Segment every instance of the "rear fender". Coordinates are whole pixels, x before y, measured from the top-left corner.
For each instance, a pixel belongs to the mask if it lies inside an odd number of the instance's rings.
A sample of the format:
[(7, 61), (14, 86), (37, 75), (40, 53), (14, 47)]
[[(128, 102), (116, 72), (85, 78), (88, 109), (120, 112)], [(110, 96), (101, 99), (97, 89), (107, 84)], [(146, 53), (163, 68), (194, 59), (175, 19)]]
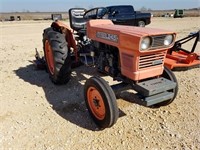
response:
[(76, 55), (76, 60), (78, 60), (77, 51), (76, 42), (74, 38), (73, 33), (70, 27), (69, 27), (65, 24), (60, 21), (56, 21), (52, 23), (51, 26), (52, 28), (56, 29), (62, 33), (65, 34), (65, 37), (68, 44), (68, 47), (69, 49), (72, 48), (74, 49), (75, 57)]

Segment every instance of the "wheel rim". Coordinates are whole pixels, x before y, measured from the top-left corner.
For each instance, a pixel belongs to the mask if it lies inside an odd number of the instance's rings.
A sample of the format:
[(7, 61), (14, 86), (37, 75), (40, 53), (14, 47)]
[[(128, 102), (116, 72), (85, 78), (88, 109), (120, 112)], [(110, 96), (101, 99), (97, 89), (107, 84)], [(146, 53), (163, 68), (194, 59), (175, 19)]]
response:
[(103, 120), (105, 117), (105, 112), (106, 114), (104, 102), (102, 97), (98, 90), (95, 89), (97, 88), (91, 87), (90, 87), (87, 92), (87, 98), (90, 109), (91, 110), (93, 115), (99, 120)]
[(49, 70), (52, 75), (54, 74), (54, 68), (55, 70), (54, 66), (54, 62), (52, 49), (48, 40), (46, 40), (45, 43), (45, 50), (46, 60), (48, 67)]
[(146, 24), (142, 21), (139, 22), (139, 27), (144, 27), (145, 25)]

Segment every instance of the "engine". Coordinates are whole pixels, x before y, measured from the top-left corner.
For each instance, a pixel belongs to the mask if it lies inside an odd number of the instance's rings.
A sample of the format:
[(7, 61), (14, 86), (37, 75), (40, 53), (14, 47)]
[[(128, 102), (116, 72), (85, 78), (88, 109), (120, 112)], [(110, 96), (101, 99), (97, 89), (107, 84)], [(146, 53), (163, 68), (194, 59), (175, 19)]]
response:
[(117, 48), (106, 44), (90, 40), (86, 42), (86, 44), (81, 43), (79, 49), (79, 55), (81, 59), (81, 62), (88, 66), (96, 66), (97, 70), (100, 72), (108, 74), (110, 76), (115, 77), (119, 74), (120, 70), (119, 65), (119, 52)]
[(96, 66), (99, 72), (105, 73), (113, 77), (116, 77), (118, 74), (120, 69), (119, 68), (119, 63), (118, 61), (119, 53), (117, 48), (112, 46), (97, 42), (95, 42), (94, 46), (96, 50), (95, 49), (95, 54)]

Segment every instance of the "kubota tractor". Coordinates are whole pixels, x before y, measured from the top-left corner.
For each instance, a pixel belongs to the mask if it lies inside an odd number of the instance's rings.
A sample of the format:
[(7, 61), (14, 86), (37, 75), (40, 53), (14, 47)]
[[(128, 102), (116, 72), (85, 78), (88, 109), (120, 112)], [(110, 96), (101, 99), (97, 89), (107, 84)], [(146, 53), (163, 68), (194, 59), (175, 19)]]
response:
[[(110, 127), (115, 124), (119, 115), (119, 111), (117, 105), (115, 91), (119, 91), (125, 86), (129, 85), (131, 89), (135, 90), (141, 97), (141, 103), (146, 106), (164, 106), (170, 104), (176, 97), (178, 90), (178, 84), (175, 76), (172, 71), (165, 67), (164, 68), (164, 63), (168, 49), (174, 45), (176, 34), (173, 32), (158, 29), (146, 28), (127, 26), (115, 25), (109, 20), (103, 19), (103, 8), (97, 8), (84, 14), (84, 9), (78, 8), (69, 9), (70, 23), (71, 28), (59, 21), (53, 22), (49, 28), (45, 29), (43, 34), (44, 54), (48, 72), (51, 80), (56, 84), (62, 84), (66, 83), (70, 80), (71, 68), (80, 62), (88, 66), (95, 66), (96, 70), (112, 77), (118, 84), (110, 86), (105, 80), (98, 76), (93, 76), (86, 81), (84, 88), (84, 94), (86, 105), (91, 116), (97, 125), (103, 128)], [(90, 18), (95, 18), (95, 20), (90, 20)]]

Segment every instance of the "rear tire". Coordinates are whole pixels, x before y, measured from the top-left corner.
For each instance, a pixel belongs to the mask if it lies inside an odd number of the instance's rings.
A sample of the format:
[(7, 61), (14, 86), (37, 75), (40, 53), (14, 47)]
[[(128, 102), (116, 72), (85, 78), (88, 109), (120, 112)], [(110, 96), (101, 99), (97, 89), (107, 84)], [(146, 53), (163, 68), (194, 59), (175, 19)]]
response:
[(177, 95), (178, 91), (178, 82), (174, 74), (171, 70), (166, 67), (164, 67), (164, 71), (162, 75), (161, 76), (167, 79), (176, 83), (176, 87), (174, 89), (170, 90), (169, 91), (169, 92), (173, 92), (174, 94), (173, 98), (169, 100), (159, 103), (155, 105), (157, 107), (164, 106), (168, 105), (173, 102)]
[(51, 28), (48, 28), (44, 30), (43, 37), (43, 46), (44, 54), (46, 62), (47, 68), (49, 75), (49, 76), (53, 83), (58, 84), (63, 84), (67, 83), (70, 79), (71, 71), (71, 61), (70, 54), (68, 49), (68, 45), (65, 38), (65, 35), (60, 33), (60, 32), (55, 31)]
[(101, 78), (99, 77), (91, 77), (91, 78), (87, 80), (85, 85), (84, 88), (84, 93), (86, 105), (90, 114), (94, 121), (99, 127), (103, 128), (107, 128), (113, 126), (116, 122), (119, 116), (119, 111), (117, 105), (116, 98), (114, 93), (110, 86)]

